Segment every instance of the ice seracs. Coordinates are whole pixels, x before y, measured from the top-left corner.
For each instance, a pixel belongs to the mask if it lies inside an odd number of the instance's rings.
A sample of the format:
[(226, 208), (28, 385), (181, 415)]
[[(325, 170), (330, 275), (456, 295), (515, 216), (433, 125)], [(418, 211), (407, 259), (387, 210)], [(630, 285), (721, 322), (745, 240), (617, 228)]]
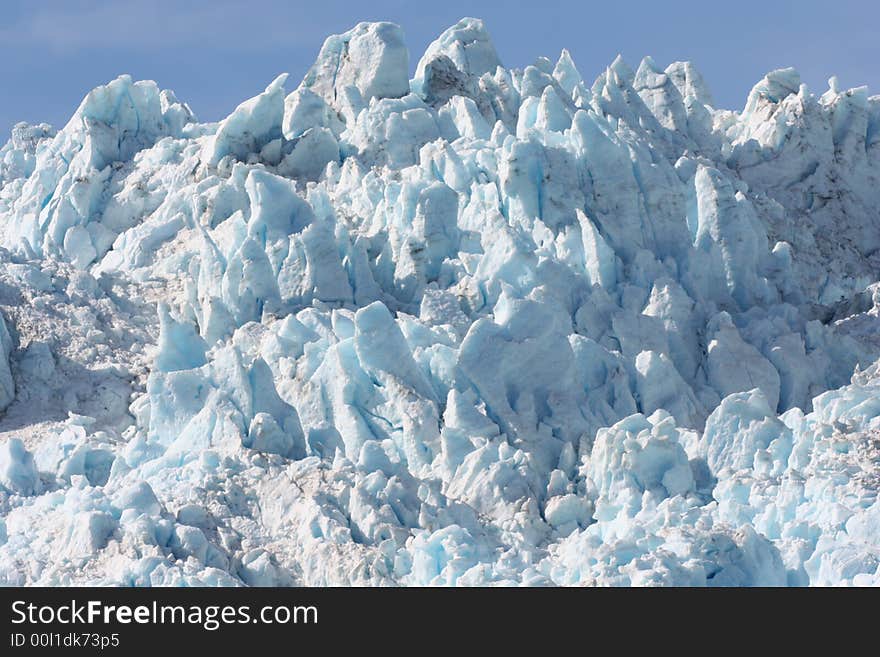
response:
[(10, 584), (245, 585), (395, 584), (807, 585), (880, 583), (878, 532), (878, 314), (876, 237), (880, 219), (880, 101), (862, 89), (809, 92), (793, 69), (774, 70), (753, 88), (742, 111), (719, 109), (692, 63), (643, 61), (634, 70), (618, 57), (589, 84), (566, 51), (518, 70), (504, 67), (481, 20), (465, 18), (441, 34), (418, 60), (412, 80), (402, 28), (389, 23), (364, 23), (328, 39), (298, 87), (284, 72), (218, 123), (201, 123), (170, 91), (123, 76), (90, 93), (63, 129), (18, 124), (0, 154), (0, 580)]

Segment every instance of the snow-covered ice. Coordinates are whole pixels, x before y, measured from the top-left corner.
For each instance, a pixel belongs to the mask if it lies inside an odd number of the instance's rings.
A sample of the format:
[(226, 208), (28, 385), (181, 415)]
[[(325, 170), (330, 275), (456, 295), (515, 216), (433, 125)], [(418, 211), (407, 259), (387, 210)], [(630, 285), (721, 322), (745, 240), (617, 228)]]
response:
[(504, 67), (481, 20), (463, 19), (412, 60), (401, 27), (369, 22), (328, 38), (301, 84), (294, 88), (285, 72), (219, 123), (203, 123), (171, 92), (124, 75), (89, 93), (63, 129), (19, 123), (0, 155), (0, 584), (49, 585), (879, 585), (880, 567), (880, 99), (863, 88), (809, 91), (793, 68), (769, 72), (751, 91), (741, 111), (720, 109), (693, 64), (642, 61), (635, 71), (618, 57), (590, 85), (566, 52), (518, 70)]

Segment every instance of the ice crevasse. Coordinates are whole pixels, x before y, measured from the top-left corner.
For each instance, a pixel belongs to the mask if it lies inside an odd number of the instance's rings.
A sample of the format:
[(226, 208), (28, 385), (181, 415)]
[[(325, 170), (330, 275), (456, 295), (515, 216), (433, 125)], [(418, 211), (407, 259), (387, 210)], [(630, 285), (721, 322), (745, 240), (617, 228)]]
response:
[(0, 159), (0, 584), (196, 585), (880, 585), (880, 99), (863, 88), (810, 92), (793, 68), (769, 72), (752, 90), (742, 111), (719, 110), (693, 64), (642, 61), (635, 71), (618, 57), (590, 85), (566, 52), (518, 70), (504, 67), (481, 20), (463, 18), (432, 43), (413, 69), (401, 27), (367, 22), (326, 40), (314, 64), (294, 89), (285, 73), (218, 123), (201, 123), (173, 93), (124, 75), (90, 92), (64, 127), (18, 124)]

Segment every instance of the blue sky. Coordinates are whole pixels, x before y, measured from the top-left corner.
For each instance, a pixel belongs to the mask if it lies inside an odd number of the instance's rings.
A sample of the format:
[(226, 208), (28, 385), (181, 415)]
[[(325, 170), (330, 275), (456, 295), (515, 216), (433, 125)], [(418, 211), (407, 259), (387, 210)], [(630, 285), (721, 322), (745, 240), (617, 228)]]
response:
[(743, 0), (735, 2), (657, 0), (650, 2), (603, 0), (516, 2), (365, 0), (358, 2), (279, 0), (175, 0), (128, 1), (123, 0), (0, 0), (0, 129), (4, 134), (18, 120), (64, 124), (87, 91), (125, 71), (138, 79), (151, 77), (189, 103), (201, 120), (219, 120), (243, 100), (262, 90), (280, 71), (291, 73), (291, 90), (307, 70), (327, 34), (342, 32), (360, 20), (389, 20), (399, 23), (406, 33), (413, 68), (428, 42), (465, 14), (484, 18), (505, 66), (523, 67), (542, 54), (554, 60), (563, 46), (569, 49), (583, 76), (591, 81), (619, 52), (633, 67), (647, 53), (663, 66), (674, 60), (689, 59), (701, 70), (720, 106), (740, 109), (751, 86), (770, 69), (794, 65), (814, 91), (823, 91), (828, 77), (836, 73), (843, 86), (868, 85), (872, 93), (880, 93), (880, 2), (864, 0), (778, 2)]

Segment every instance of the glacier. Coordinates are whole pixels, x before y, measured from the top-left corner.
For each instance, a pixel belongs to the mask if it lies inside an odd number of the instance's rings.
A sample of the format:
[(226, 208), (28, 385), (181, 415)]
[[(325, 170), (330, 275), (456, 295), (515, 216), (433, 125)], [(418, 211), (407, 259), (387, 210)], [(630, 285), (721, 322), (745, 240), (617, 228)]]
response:
[(218, 123), (202, 123), (174, 93), (124, 75), (89, 92), (64, 128), (18, 123), (0, 154), (0, 584), (174, 586), (467, 585), (880, 586), (880, 99), (863, 88), (810, 91), (794, 69), (773, 70), (754, 86), (740, 112), (718, 108), (694, 64), (676, 61), (664, 69), (647, 56), (634, 71), (619, 56), (590, 85), (566, 52), (518, 70), (504, 67), (481, 20), (466, 18), (442, 33), (412, 68), (403, 30), (392, 23), (365, 23), (327, 39), (301, 83), (291, 89), (286, 72)]

